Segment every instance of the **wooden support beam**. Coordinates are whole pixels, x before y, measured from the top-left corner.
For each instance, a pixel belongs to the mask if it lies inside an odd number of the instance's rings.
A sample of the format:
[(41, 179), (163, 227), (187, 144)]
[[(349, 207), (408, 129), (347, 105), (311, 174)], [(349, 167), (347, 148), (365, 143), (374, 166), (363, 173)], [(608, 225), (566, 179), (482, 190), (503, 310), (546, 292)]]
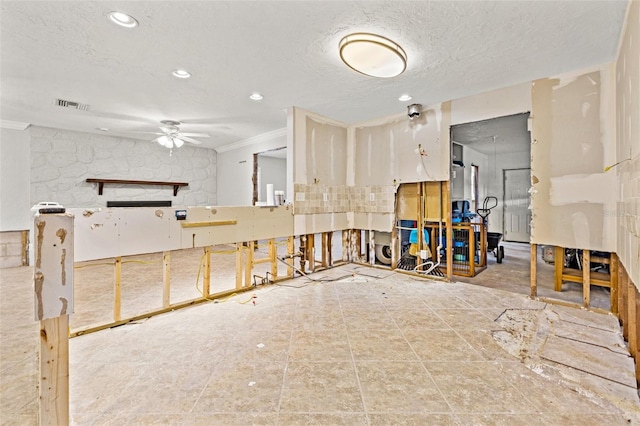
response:
[(316, 264), (315, 259), (315, 236), (314, 234), (311, 234), (307, 235), (307, 246), (306, 244), (307, 252), (307, 258), (309, 262), (309, 268), (310, 272), (314, 272)]
[(22, 230), (21, 233), (21, 260), (22, 266), (28, 266), (29, 264), (29, 248), (28, 250), (29, 242), (28, 238), (29, 236), (29, 231), (27, 230)]
[(277, 252), (277, 248), (274, 237), (268, 240), (268, 246), (269, 258), (271, 262), (271, 274), (274, 280), (278, 277), (278, 267)]
[(633, 282), (629, 279), (627, 279), (627, 303), (626, 310), (627, 308), (628, 337), (629, 351), (636, 361), (637, 362), (640, 360), (638, 356), (638, 341), (637, 326), (638, 328), (637, 319), (638, 321), (637, 312), (637, 290)]
[(328, 236), (326, 232), (323, 232), (321, 235), (322, 254), (321, 259), (321, 266), (325, 268), (328, 266), (327, 258), (328, 246)]
[(219, 221), (214, 221), (192, 222), (182, 222), (181, 224), (182, 228), (189, 228), (204, 227), (217, 226), (236, 225), (238, 220), (221, 220)]
[(204, 264), (203, 287), (203, 295), (206, 299), (210, 294), (211, 276), (211, 247), (207, 245), (204, 249)]
[(469, 258), (469, 262), (470, 270), (469, 272), (471, 277), (475, 276), (475, 258), (476, 244), (474, 228), (470, 224), (469, 229), (469, 255), (468, 253)]
[(619, 320), (622, 325), (623, 336), (625, 340), (628, 340), (628, 309), (627, 305), (629, 284), (629, 278), (625, 268), (621, 264), (620, 266), (621, 273), (619, 277)]
[(562, 278), (564, 266), (564, 247), (555, 246), (554, 251), (554, 290), (558, 292), (562, 292), (562, 286), (563, 282)]
[(530, 249), (531, 249), (530, 258), (530, 297), (533, 298), (537, 297), (537, 244), (532, 243)]
[(343, 262), (349, 262), (350, 260), (350, 256), (351, 252), (350, 243), (351, 240), (350, 235), (351, 231), (349, 230), (343, 230), (342, 233), (342, 258)]
[(425, 186), (424, 182), (416, 182), (417, 188), (417, 194), (418, 198), (417, 209), (417, 220), (416, 224), (417, 240), (418, 253), (416, 255), (416, 262), (417, 270), (421, 271), (424, 270), (424, 265), (421, 264), (425, 262), (424, 261), (421, 256), (421, 252), (424, 248), (425, 243), (423, 234), (424, 224), (425, 196), (424, 194)]
[(398, 249), (398, 244), (397, 214), (394, 219), (394, 222), (391, 235), (391, 243), (390, 247), (391, 251), (391, 269), (393, 270), (397, 269), (398, 265), (399, 256), (398, 255), (399, 250)]
[(369, 261), (370, 265), (375, 265), (375, 233), (373, 230), (369, 230), (369, 243), (368, 241), (369, 249)]
[(307, 245), (308, 243), (307, 239), (307, 235), (301, 235), (299, 238), (299, 242), (300, 252), (301, 254), (299, 263), (300, 265), (299, 269), (302, 273), (306, 272), (306, 262), (308, 255)]
[(610, 263), (609, 267), (610, 277), (610, 307), (611, 313), (617, 316), (619, 312), (618, 301), (619, 296), (618, 279), (619, 272), (618, 271), (618, 267), (619, 261), (617, 255), (614, 253), (610, 253)]
[(245, 247), (246, 251), (245, 264), (245, 277), (244, 286), (248, 288), (252, 286), (252, 278), (254, 257), (255, 241), (249, 242), (247, 247)]
[(295, 237), (291, 236), (287, 238), (287, 253), (289, 257), (287, 260), (287, 264), (290, 266), (287, 266), (287, 275), (289, 278), (293, 278), (294, 274), (294, 259), (293, 257), (295, 248), (294, 239), (294, 238)]
[(121, 279), (122, 265), (122, 261), (121, 257), (116, 257), (115, 263), (115, 267), (114, 294), (114, 321), (119, 321), (121, 318)]
[(243, 286), (242, 283), (243, 278), (242, 275), (243, 264), (242, 259), (243, 248), (242, 243), (236, 243), (236, 289), (242, 289)]
[(327, 265), (325, 266), (329, 267), (333, 266), (332, 249), (332, 245), (333, 231), (326, 232), (327, 236)]
[(446, 271), (447, 279), (451, 281), (453, 274), (453, 242), (452, 233), (453, 235), (451, 212), (451, 205), (450, 182), (446, 181), (443, 187), (442, 195), (443, 205), (442, 214), (445, 222), (446, 232)]
[(590, 250), (583, 250), (582, 263), (582, 269), (583, 275), (582, 279), (583, 289), (583, 306), (588, 309), (590, 305), (590, 287), (591, 283), (590, 268)]
[(352, 230), (352, 247), (354, 250), (354, 255), (352, 261), (358, 262), (362, 262), (362, 233), (360, 229)]
[(170, 271), (171, 267), (171, 262), (170, 257), (171, 259), (170, 251), (165, 251), (167, 252), (163, 252), (163, 307), (166, 307), (170, 306), (170, 287), (171, 275)]
[(39, 395), (39, 425), (69, 425), (69, 419), (69, 315), (65, 314), (58, 317), (40, 320), (40, 360), (39, 371), (40, 383), (38, 391)]

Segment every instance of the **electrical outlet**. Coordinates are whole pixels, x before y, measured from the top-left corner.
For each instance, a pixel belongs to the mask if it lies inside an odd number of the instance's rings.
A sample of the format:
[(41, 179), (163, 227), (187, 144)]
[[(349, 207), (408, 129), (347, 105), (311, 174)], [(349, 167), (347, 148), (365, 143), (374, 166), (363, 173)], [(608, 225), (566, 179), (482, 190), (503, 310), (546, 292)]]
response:
[(375, 193), (371, 193), (370, 192), (369, 197), (370, 202), (374, 202), (375, 200)]

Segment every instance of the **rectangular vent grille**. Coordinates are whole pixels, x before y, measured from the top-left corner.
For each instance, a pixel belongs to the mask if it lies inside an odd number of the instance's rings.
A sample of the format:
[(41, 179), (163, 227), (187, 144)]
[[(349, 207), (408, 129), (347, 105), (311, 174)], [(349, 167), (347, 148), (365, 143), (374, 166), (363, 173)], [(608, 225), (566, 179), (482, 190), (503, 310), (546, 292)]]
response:
[(69, 101), (60, 99), (56, 99), (56, 105), (60, 107), (75, 109), (84, 111), (88, 111), (90, 107), (86, 104), (82, 104), (77, 102)]

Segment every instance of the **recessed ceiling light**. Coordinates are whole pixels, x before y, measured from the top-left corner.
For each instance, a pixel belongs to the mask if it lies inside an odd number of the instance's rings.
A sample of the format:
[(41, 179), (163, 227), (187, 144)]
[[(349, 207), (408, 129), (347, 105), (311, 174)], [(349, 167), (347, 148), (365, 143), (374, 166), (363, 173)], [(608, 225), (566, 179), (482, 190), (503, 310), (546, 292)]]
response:
[(396, 43), (384, 37), (375, 34), (363, 33), (355, 33), (346, 36), (339, 42), (340, 56), (345, 64), (356, 71), (369, 76), (384, 78), (394, 77), (401, 74), (406, 68), (407, 56), (403, 49)]
[(103, 132), (105, 132), (109, 131), (109, 129), (104, 127), (98, 127), (100, 128), (97, 128), (95, 129)]
[(110, 11), (107, 16), (114, 23), (120, 26), (128, 28), (133, 28), (138, 25), (138, 21), (130, 15), (120, 12), (114, 11)]
[(408, 94), (403, 94), (397, 99), (400, 101), (405, 102), (403, 101), (408, 101), (412, 99), (412, 98), (413, 97)]
[(181, 69), (177, 69), (173, 71), (172, 70), (172, 75), (178, 78), (186, 79), (191, 77), (191, 75), (188, 71)]
[(263, 95), (257, 92), (253, 92), (250, 96), (249, 95), (250, 99), (258, 101), (263, 99)]

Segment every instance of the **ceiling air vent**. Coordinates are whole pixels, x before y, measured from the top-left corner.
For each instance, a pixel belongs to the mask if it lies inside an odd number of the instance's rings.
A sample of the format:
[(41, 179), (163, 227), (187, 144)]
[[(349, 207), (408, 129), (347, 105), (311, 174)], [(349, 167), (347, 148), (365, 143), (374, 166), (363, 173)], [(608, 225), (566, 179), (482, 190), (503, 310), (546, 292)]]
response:
[(89, 109), (89, 105), (71, 101), (59, 99), (56, 99), (56, 105), (60, 107), (75, 109), (84, 111), (88, 111)]

